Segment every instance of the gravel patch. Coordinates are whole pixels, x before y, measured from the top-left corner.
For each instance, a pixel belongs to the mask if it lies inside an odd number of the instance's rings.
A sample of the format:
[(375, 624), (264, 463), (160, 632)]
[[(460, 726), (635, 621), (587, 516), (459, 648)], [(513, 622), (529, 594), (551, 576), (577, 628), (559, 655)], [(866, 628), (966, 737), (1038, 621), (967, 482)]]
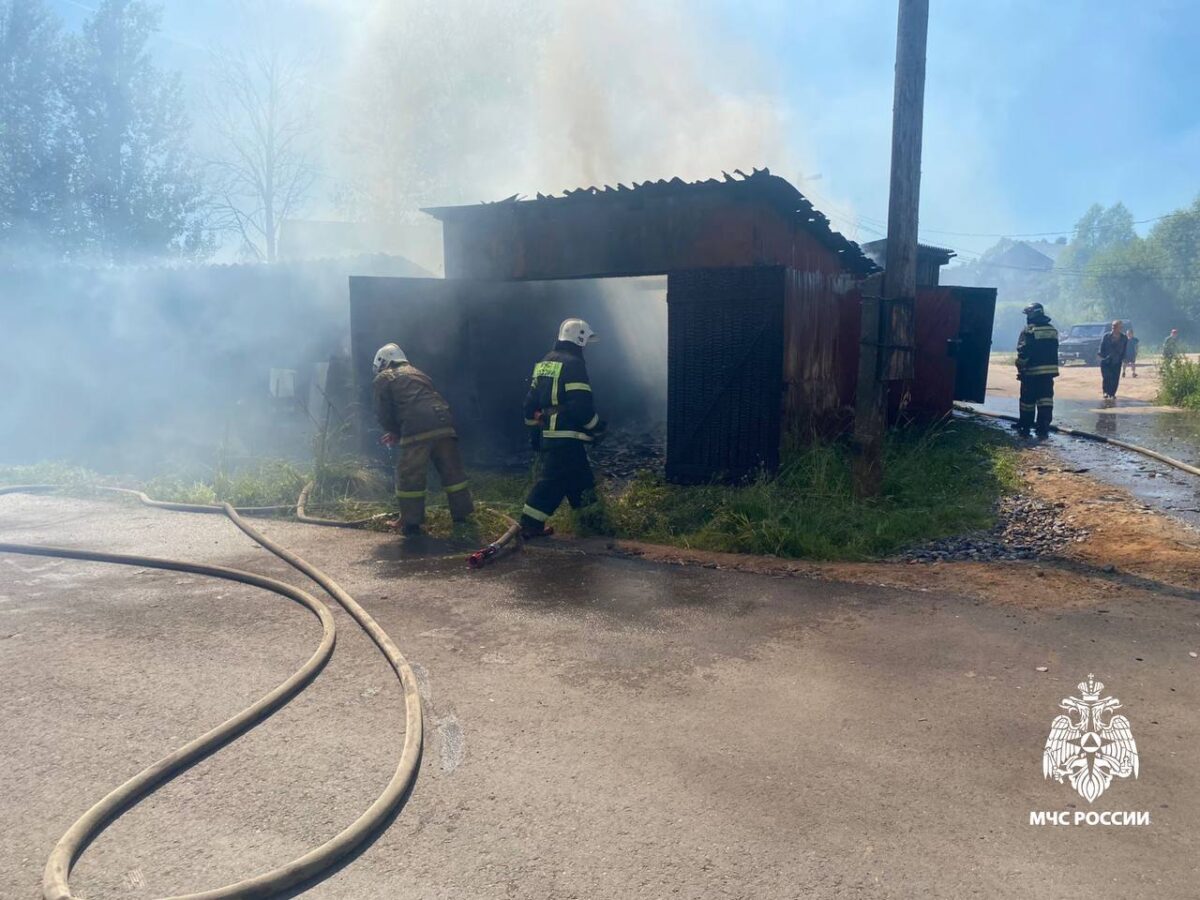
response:
[(1090, 532), (1065, 521), (1065, 505), (1017, 495), (1002, 498), (996, 506), (997, 523), (992, 529), (941, 539), (915, 547), (896, 557), (900, 561), (918, 562), (1028, 560), (1055, 556), (1072, 543), (1084, 541)]

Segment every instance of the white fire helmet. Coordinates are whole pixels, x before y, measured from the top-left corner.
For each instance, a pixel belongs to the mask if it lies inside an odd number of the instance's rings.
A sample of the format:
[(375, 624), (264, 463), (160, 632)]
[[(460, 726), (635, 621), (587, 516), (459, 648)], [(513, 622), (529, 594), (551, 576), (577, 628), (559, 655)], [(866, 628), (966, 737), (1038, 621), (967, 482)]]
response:
[(597, 340), (596, 334), (587, 322), (578, 318), (571, 318), (563, 321), (559, 328), (558, 340), (574, 343), (580, 347), (585, 347), (588, 343)]
[(373, 362), (373, 372), (377, 374), (394, 363), (400, 363), (407, 362), (407, 358), (405, 354), (397, 344), (393, 343), (388, 343), (379, 349), (375, 355)]

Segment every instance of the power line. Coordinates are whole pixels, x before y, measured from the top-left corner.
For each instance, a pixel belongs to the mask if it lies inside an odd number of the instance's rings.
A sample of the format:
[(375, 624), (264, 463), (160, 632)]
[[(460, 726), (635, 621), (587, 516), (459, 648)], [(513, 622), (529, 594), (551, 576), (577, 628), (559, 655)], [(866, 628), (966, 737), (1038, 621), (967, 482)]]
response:
[[(1031, 237), (1040, 237), (1073, 234), (1079, 229), (1075, 227), (1063, 230), (1025, 233), (972, 233), (943, 230), (922, 227), (921, 230), (932, 234), (943, 234), (953, 236), (1006, 238)], [(1131, 225), (1140, 225), (1191, 214), (1190, 210), (1185, 210), (1165, 214), (1147, 219), (1133, 221)]]
[[(1111, 267), (1107, 270), (1083, 270), (1052, 267), (1046, 268), (1008, 264), (983, 259), (986, 252), (946, 246), (963, 260), (972, 257), (967, 264), (1019, 271), (1105, 280), (1129, 279), (1152, 276), (1162, 280), (1188, 281), (1193, 279), (1190, 275), (1173, 271), (1174, 267), (1157, 266), (1141, 267), (1133, 271), (1119, 271)], [(850, 227), (864, 230), (880, 237), (886, 237), (886, 233), (847, 213), (838, 211), (836, 207), (823, 206), (821, 211), (833, 219), (846, 224), (840, 227)], [(1138, 224), (1186, 214), (1182, 213), (1174, 213), (1134, 223)], [(814, 196), (820, 202), (824, 202)]]
[(993, 261), (982, 258), (983, 254), (976, 251), (953, 248), (946, 248), (953, 250), (962, 257), (969, 256), (977, 257), (968, 264), (988, 267), (1055, 275), (1063, 275), (1084, 278), (1132, 278), (1150, 275), (1165, 278), (1174, 278), (1180, 280), (1190, 280), (1193, 276), (1176, 271), (1176, 267), (1168, 265), (1141, 266), (1131, 271), (1123, 271), (1112, 265), (1096, 269), (1061, 268), (1054, 266), (1047, 268), (1015, 265)]
[[(886, 236), (887, 221), (859, 213), (855, 214), (849, 213), (829, 203), (826, 199), (811, 191), (807, 191), (805, 195), (821, 204), (820, 211), (828, 214), (835, 213), (837, 218), (853, 226), (881, 236)], [(922, 233), (970, 237), (1012, 238), (1057, 236), (1074, 234), (1078, 231), (1077, 227), (1053, 231), (994, 233), (966, 232), (938, 229), (921, 225), (920, 229)], [(1142, 220), (1135, 220), (1130, 224), (1137, 225), (1149, 224), (1172, 218), (1193, 215), (1193, 210), (1179, 210)]]

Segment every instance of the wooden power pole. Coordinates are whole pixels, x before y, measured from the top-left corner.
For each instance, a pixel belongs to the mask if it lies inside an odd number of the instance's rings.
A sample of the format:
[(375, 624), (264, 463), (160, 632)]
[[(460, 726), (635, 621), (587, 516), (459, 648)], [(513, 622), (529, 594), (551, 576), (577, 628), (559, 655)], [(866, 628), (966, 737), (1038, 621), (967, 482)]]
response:
[(899, 0), (893, 117), (891, 174), (885, 268), (881, 297), (863, 296), (860, 353), (856, 398), (854, 439), (856, 450), (853, 473), (854, 492), (859, 498), (879, 495), (882, 481), (882, 446), (886, 427), (888, 382), (913, 378), (914, 316), (917, 270), (917, 244), (924, 92), (929, 0)]

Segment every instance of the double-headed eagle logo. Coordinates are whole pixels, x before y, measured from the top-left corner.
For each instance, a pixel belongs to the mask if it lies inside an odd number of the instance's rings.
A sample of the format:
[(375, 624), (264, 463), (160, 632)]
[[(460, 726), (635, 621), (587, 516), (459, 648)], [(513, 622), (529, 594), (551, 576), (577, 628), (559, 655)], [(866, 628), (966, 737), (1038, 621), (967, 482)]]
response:
[(1115, 715), (1114, 711), (1122, 706), (1115, 697), (1100, 697), (1104, 686), (1090, 673), (1087, 681), (1077, 685), (1081, 696), (1064, 698), (1059, 706), (1067, 712), (1053, 719), (1043, 756), (1043, 774), (1062, 783), (1065, 777), (1077, 792), (1091, 804), (1110, 786), (1114, 777), (1138, 776), (1139, 757), (1129, 722), (1125, 715)]

